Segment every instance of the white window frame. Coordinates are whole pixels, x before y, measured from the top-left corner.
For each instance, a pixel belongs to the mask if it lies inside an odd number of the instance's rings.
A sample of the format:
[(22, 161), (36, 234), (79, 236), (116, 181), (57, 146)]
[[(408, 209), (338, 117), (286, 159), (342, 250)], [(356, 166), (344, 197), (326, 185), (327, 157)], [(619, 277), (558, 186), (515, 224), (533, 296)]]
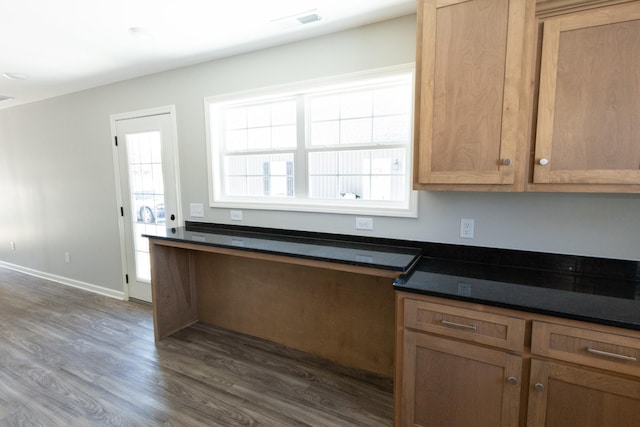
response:
[[(410, 73), (415, 80), (415, 63), (401, 65), (331, 77), (273, 86), (258, 89), (206, 97), (204, 101), (206, 132), (208, 171), (209, 206), (213, 208), (247, 209), (312, 212), (361, 215), (401, 217), (417, 217), (418, 192), (412, 190), (413, 164), (413, 126), (410, 130), (409, 142), (406, 146), (407, 191), (405, 205), (399, 208), (397, 202), (389, 202), (369, 200), (314, 199), (306, 198), (237, 198), (225, 196), (220, 178), (221, 174), (221, 153), (217, 136), (219, 132), (218, 123), (213, 117), (217, 117), (217, 105), (233, 102), (269, 100), (275, 96), (282, 97), (304, 94), (322, 88), (340, 89), (347, 88), (354, 82)], [(297, 187), (301, 178), (296, 167), (295, 177)], [(412, 98), (410, 122), (413, 124), (413, 109), (414, 101)], [(296, 162), (307, 161), (296, 157)], [(412, 88), (416, 84), (412, 80)]]

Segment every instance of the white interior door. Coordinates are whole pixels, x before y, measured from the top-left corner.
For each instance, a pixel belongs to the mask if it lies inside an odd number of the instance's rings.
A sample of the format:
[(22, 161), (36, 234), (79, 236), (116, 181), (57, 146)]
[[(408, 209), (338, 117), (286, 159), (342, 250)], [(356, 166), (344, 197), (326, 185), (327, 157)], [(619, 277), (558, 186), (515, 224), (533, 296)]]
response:
[(179, 223), (178, 183), (177, 178), (177, 162), (174, 132), (174, 115), (170, 112), (139, 117), (121, 118), (115, 119), (116, 151), (121, 206), (120, 210), (124, 252), (123, 261), (126, 279), (125, 294), (130, 298), (151, 302), (149, 242), (141, 235), (166, 235), (167, 228), (176, 227)]

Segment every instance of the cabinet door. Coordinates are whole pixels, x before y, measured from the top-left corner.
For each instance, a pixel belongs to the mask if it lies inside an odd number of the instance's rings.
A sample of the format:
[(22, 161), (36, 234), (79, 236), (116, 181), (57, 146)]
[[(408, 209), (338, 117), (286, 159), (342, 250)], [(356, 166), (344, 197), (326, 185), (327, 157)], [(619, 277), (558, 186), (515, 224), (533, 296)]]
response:
[(592, 427), (614, 426), (619, 427), (636, 427), (640, 425), (640, 379), (632, 380), (614, 375), (542, 360), (533, 359), (531, 365), (530, 385), (527, 427), (565, 427), (569, 426)]
[(416, 100), (415, 176), (416, 188), (421, 188), (420, 184), (514, 184), (515, 158), (519, 132), (518, 116), (522, 61), (525, 7), (525, 0), (418, 0), (418, 38)]
[(522, 358), (505, 352), (405, 330), (404, 335), (403, 374), (401, 396), (401, 426), (513, 426), (518, 425), (520, 392), (521, 388)]
[(640, 184), (640, 2), (636, 2), (557, 17), (544, 21), (534, 173), (534, 183), (583, 184)]

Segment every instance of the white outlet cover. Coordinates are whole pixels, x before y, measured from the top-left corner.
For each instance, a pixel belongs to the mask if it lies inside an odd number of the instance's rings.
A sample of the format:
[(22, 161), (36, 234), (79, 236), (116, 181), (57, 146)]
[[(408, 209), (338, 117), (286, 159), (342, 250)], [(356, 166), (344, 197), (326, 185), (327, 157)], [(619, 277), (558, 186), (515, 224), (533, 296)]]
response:
[(373, 230), (373, 218), (357, 217), (356, 219), (356, 223), (355, 228), (359, 230)]
[(473, 239), (474, 237), (474, 219), (470, 219), (462, 218), (460, 224), (460, 237), (462, 238)]
[(190, 216), (193, 217), (197, 217), (201, 218), (204, 217), (204, 207), (202, 203), (190, 203)]

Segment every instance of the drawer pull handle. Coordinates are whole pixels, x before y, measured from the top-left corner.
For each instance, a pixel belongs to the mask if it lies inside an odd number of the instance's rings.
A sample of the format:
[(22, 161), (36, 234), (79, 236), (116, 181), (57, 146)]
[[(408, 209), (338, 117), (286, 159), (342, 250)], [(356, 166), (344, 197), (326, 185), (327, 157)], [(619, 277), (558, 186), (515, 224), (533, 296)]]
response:
[(544, 391), (544, 385), (541, 383), (537, 383), (534, 385), (534, 389), (538, 392), (540, 392)]
[(460, 328), (467, 329), (475, 331), (478, 329), (475, 325), (470, 325), (462, 324), (445, 320), (441, 320), (441, 324), (448, 326)]
[(507, 382), (512, 385), (517, 385), (518, 383), (518, 379), (516, 377), (512, 376), (511, 376), (507, 378)]
[(627, 361), (631, 361), (636, 362), (637, 358), (632, 356), (628, 356), (615, 353), (608, 352), (588, 347), (586, 348), (587, 352), (598, 355), (603, 356), (614, 358)]

